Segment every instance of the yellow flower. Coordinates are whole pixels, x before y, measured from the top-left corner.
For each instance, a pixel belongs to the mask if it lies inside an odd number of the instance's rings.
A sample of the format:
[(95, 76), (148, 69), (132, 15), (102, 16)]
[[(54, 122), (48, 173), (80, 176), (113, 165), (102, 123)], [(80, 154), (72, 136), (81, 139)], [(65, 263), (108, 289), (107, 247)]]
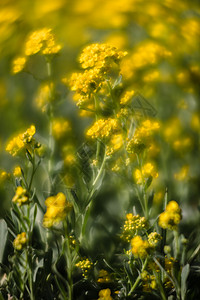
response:
[(106, 283), (111, 281), (109, 274), (106, 270), (102, 269), (99, 271), (99, 274), (97, 282), (102, 283)]
[(27, 192), (28, 191), (21, 186), (18, 186), (16, 190), (15, 194), (12, 200), (12, 202), (17, 203), (20, 207), (22, 204), (26, 204), (28, 202), (29, 198)]
[(147, 182), (147, 180), (148, 180), (152, 178), (156, 178), (158, 177), (158, 173), (155, 169), (155, 166), (151, 163), (146, 163), (142, 168), (142, 170), (136, 169), (134, 173), (134, 177), (136, 181), (137, 184), (143, 184)]
[(156, 232), (153, 232), (148, 235), (148, 240), (149, 244), (153, 247), (156, 247), (158, 243), (162, 238), (161, 235)]
[(27, 239), (26, 234), (27, 233), (23, 232), (22, 233), (17, 235), (17, 236), (13, 242), (13, 245), (16, 250), (21, 250), (27, 243)]
[(117, 120), (112, 118), (107, 118), (109, 119), (100, 119), (94, 123), (90, 129), (88, 129), (87, 134), (89, 136), (94, 139), (95, 138), (106, 138), (110, 137), (112, 133), (115, 133), (119, 131), (119, 125)]
[(138, 231), (143, 229), (147, 228), (147, 219), (146, 221), (145, 217), (141, 217), (138, 215), (134, 215), (131, 213), (130, 213), (126, 215), (126, 219), (125, 223), (123, 227), (123, 231), (121, 237), (122, 238), (129, 242)]
[(31, 143), (33, 141), (33, 137), (36, 131), (35, 126), (33, 125), (31, 125), (26, 131), (22, 133), (11, 139), (8, 143), (6, 147), (6, 151), (10, 153), (12, 156), (16, 156), (20, 150), (22, 150), (26, 145)]
[(177, 202), (175, 201), (170, 201), (166, 207), (166, 210), (162, 213), (160, 214), (159, 219), (159, 226), (165, 229), (173, 230), (177, 230), (177, 227), (180, 222), (182, 217), (181, 214), (181, 210)]
[(76, 267), (80, 268), (82, 272), (84, 277), (86, 278), (88, 277), (88, 273), (91, 268), (92, 268), (93, 264), (89, 259), (84, 259), (80, 260), (77, 264), (76, 262)]
[(13, 61), (13, 65), (12, 70), (13, 74), (15, 74), (21, 72), (23, 70), (27, 60), (26, 57), (19, 57), (17, 58)]
[(135, 236), (131, 241), (131, 248), (132, 246), (131, 250), (133, 255), (137, 258), (145, 258), (148, 254), (149, 251), (151, 247), (149, 243), (147, 242), (149, 241), (144, 240), (139, 236)]
[(63, 138), (70, 129), (70, 125), (68, 121), (63, 118), (56, 118), (58, 119), (54, 119), (52, 123), (52, 131), (53, 135), (56, 139), (60, 139)]
[(95, 67), (102, 70), (110, 66), (111, 62), (119, 63), (119, 61), (128, 53), (126, 52), (118, 51), (117, 48), (111, 46), (107, 44), (94, 44), (87, 46), (83, 51), (80, 57), (80, 64), (81, 62), (83, 68), (85, 69), (87, 68), (91, 68)]
[(25, 45), (25, 55), (29, 56), (32, 55), (33, 55), (41, 51), (41, 53), (46, 55), (51, 54), (55, 54), (59, 52), (61, 48), (61, 46), (56, 44), (55, 41), (54, 35), (51, 33), (51, 29), (49, 28), (42, 28), (44, 29), (37, 30), (30, 34)]
[(100, 290), (99, 295), (99, 296), (98, 300), (112, 300), (113, 298), (111, 296), (111, 292), (109, 288), (108, 289), (104, 289)]
[(45, 202), (46, 206), (47, 206), (47, 210), (44, 216), (43, 223), (44, 226), (47, 227), (52, 227), (53, 225), (58, 223), (64, 219), (69, 211), (71, 210), (72, 206), (66, 199), (66, 196), (61, 192), (57, 194), (58, 195), (48, 197)]
[(121, 99), (120, 102), (121, 105), (126, 105), (131, 99), (135, 92), (133, 91), (127, 91)]
[(13, 175), (16, 177), (20, 177), (22, 174), (21, 167), (20, 166), (16, 166), (13, 171)]

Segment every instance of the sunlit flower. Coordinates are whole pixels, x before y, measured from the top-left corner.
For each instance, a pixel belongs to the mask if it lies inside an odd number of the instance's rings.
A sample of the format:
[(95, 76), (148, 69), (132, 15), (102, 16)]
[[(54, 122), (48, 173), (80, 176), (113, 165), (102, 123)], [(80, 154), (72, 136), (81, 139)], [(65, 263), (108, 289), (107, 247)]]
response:
[(19, 233), (13, 242), (13, 245), (16, 250), (22, 250), (22, 248), (26, 246), (28, 240), (27, 239), (26, 233), (24, 232), (23, 231), (20, 235)]

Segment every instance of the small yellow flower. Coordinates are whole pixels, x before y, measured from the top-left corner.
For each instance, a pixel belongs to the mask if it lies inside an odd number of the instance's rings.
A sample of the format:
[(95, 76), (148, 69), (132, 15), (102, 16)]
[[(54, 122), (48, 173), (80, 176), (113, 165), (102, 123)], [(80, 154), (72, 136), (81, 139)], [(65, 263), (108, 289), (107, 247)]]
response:
[(152, 247), (156, 247), (158, 243), (162, 238), (162, 236), (156, 232), (153, 232), (149, 234), (148, 237), (148, 241), (149, 243)]
[(68, 121), (63, 118), (56, 118), (58, 119), (54, 119), (52, 125), (52, 131), (53, 135), (56, 139), (60, 139), (64, 137), (66, 134), (66, 133), (70, 131), (70, 125)]
[(132, 254), (137, 258), (143, 258), (147, 256), (149, 251), (151, 247), (149, 243), (147, 242), (149, 241), (144, 240), (139, 236), (135, 236), (131, 241), (131, 246)]
[(69, 211), (71, 210), (72, 206), (66, 199), (66, 196), (61, 192), (57, 194), (58, 195), (48, 197), (45, 202), (46, 206), (47, 206), (47, 210), (44, 216), (43, 223), (44, 226), (48, 228), (53, 226), (53, 225), (58, 223), (64, 219)]
[(136, 181), (137, 184), (143, 184), (147, 182), (150, 178), (156, 178), (158, 177), (158, 173), (155, 169), (155, 166), (151, 163), (146, 163), (142, 168), (142, 170), (136, 169), (134, 173), (134, 177)]
[(16, 166), (13, 171), (13, 175), (16, 177), (20, 177), (22, 174), (21, 167), (20, 166)]
[(20, 207), (22, 204), (26, 204), (29, 200), (28, 194), (26, 188), (25, 190), (22, 186), (18, 186), (15, 193), (14, 198), (13, 196), (12, 202), (13, 202), (19, 205)]
[(122, 238), (127, 241), (130, 242), (130, 241), (137, 232), (146, 228), (147, 228), (147, 219), (146, 221), (145, 217), (141, 217), (138, 215), (134, 215), (131, 213), (130, 213), (126, 215), (126, 219), (125, 223), (123, 227), (123, 231), (121, 237)]
[(84, 259), (80, 260), (77, 264), (76, 262), (76, 267), (80, 268), (82, 272), (84, 277), (86, 278), (88, 277), (88, 273), (91, 268), (92, 268), (93, 264), (89, 259)]
[(177, 202), (175, 201), (170, 201), (166, 207), (166, 209), (164, 212), (160, 214), (159, 219), (159, 226), (163, 228), (163, 229), (176, 230), (177, 230), (177, 227), (180, 222), (182, 217), (181, 214), (181, 210)]
[(17, 236), (13, 242), (13, 245), (16, 250), (22, 250), (22, 249), (27, 243), (27, 239), (26, 234), (27, 233), (23, 232), (22, 233), (17, 235)]
[(15, 74), (21, 72), (23, 70), (27, 60), (26, 57), (19, 57), (17, 58), (13, 61), (13, 65), (12, 70), (13, 74)]
[(109, 288), (108, 289), (104, 289), (100, 290), (99, 295), (99, 296), (98, 300), (112, 300), (113, 298), (111, 296), (111, 292)]

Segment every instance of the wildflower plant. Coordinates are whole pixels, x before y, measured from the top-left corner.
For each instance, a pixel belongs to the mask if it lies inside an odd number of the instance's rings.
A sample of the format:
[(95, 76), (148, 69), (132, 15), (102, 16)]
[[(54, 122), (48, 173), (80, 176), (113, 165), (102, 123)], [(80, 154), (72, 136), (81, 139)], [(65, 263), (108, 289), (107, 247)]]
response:
[[(35, 89), (31, 97), (33, 101), (28, 109), (33, 109), (33, 119), (37, 114), (41, 121), (29, 122), (25, 130), (21, 130), (6, 141), (3, 154), (10, 163), (5, 166), (11, 170), (10, 174), (2, 168), (0, 175), (0, 194), (6, 186), (3, 196), (7, 193), (8, 202), (2, 208), (0, 224), (0, 231), (2, 243), (0, 257), (0, 299), (106, 299), (173, 299), (184, 300), (188, 297), (195, 299), (197, 292), (192, 290), (192, 279), (198, 277), (197, 262), (200, 246), (189, 248), (189, 232), (184, 233), (186, 216), (184, 204), (171, 183), (175, 180), (186, 180), (192, 169), (184, 165), (180, 172), (172, 177), (163, 155), (163, 150), (169, 156), (172, 151), (175, 158), (182, 148), (185, 154), (192, 145), (187, 137), (183, 135), (184, 129), (176, 119), (170, 124), (160, 118), (152, 104), (140, 95), (141, 83), (146, 84), (143, 91), (151, 96), (151, 89), (146, 92), (145, 87), (149, 84), (152, 88), (164, 68), (166, 72), (170, 67), (164, 64), (157, 68), (163, 59), (174, 60), (174, 55), (161, 40), (155, 41), (160, 30), (165, 30), (164, 23), (148, 26), (148, 36), (154, 36), (154, 40), (147, 40), (134, 45), (128, 52), (109, 43), (92, 43), (85, 46), (79, 56), (79, 71), (71, 70), (65, 63), (65, 70), (59, 73), (65, 51), (71, 51), (59, 42), (50, 27), (44, 27), (31, 31), (23, 41), (20, 56), (15, 56), (11, 64), (11, 73), (17, 77), (22, 75)], [(135, 8), (139, 10), (137, 2), (132, 8), (130, 1), (119, 2), (110, 22), (115, 26), (121, 21), (126, 28), (125, 18), (135, 15)], [(161, 3), (157, 0), (151, 8), (146, 4), (147, 11), (154, 16), (168, 9), (172, 2)], [(73, 13), (80, 17), (93, 6), (97, 8), (98, 1), (83, 8), (77, 0), (73, 4)], [(198, 117), (194, 114), (191, 125), (198, 132)], [(50, 2), (48, 11), (59, 10), (59, 5), (63, 8), (61, 0), (56, 7)], [(178, 74), (179, 85), (184, 81), (184, 74)], [(34, 67), (43, 69), (39, 75), (34, 72)], [(194, 67), (190, 71), (196, 74), (200, 71)], [(118, 6), (123, 8), (123, 14), (119, 13)], [(98, 22), (98, 8), (95, 14)], [(186, 31), (181, 27), (183, 36)], [(103, 8), (107, 8), (103, 0)]]

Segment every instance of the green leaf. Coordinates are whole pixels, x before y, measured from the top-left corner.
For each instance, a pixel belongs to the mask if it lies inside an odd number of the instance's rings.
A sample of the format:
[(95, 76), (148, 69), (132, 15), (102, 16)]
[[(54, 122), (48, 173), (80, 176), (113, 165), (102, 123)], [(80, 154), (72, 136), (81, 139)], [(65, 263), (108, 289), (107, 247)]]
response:
[(187, 283), (186, 283), (190, 270), (190, 266), (191, 265), (187, 264), (183, 267), (181, 274), (181, 296), (182, 300), (185, 300), (186, 298), (187, 287)]
[(4, 220), (0, 220), (0, 263), (2, 263), (3, 257), (4, 252), (7, 239), (7, 232), (8, 234), (7, 226), (6, 222)]
[(122, 75), (120, 75), (115, 81), (112, 87), (113, 89), (117, 86), (122, 82)]

